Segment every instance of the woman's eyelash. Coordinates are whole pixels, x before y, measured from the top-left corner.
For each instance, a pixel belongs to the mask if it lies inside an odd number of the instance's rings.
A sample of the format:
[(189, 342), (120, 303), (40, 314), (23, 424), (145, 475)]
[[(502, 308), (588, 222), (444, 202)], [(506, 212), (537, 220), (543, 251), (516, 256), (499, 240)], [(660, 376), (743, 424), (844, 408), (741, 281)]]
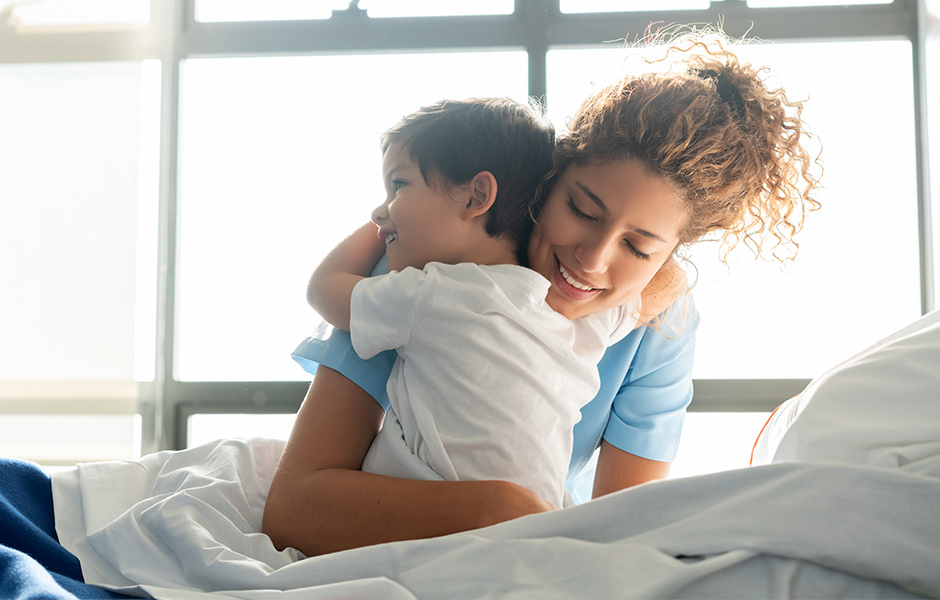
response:
[(587, 220), (594, 221), (597, 219), (581, 211), (577, 206), (573, 199), (569, 198), (567, 203), (570, 210), (576, 217)]
[[(569, 198), (567, 203), (570, 210), (575, 216), (581, 219), (592, 221), (596, 221), (595, 218), (581, 211), (577, 206), (573, 199)], [(647, 261), (651, 260), (651, 256), (641, 252), (632, 245), (628, 240), (624, 240), (624, 242), (627, 246), (632, 254), (639, 259)]]
[(628, 241), (624, 240), (630, 251), (632, 253), (639, 259), (647, 261), (651, 260), (651, 255), (647, 254), (641, 252), (637, 249)]

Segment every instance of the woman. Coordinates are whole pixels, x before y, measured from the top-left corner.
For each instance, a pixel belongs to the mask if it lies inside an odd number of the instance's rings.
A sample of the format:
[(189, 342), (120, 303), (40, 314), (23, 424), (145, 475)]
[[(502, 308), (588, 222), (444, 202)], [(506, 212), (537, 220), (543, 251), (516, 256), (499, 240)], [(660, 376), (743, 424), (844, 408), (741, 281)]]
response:
[[(625, 78), (592, 96), (578, 111), (555, 151), (553, 170), (532, 206), (533, 226), (528, 245), (529, 265), (552, 283), (546, 300), (558, 312), (572, 319), (609, 308), (642, 291), (647, 322), (609, 350), (600, 363), (602, 389), (583, 411), (577, 428), (569, 478), (579, 474), (596, 448), (600, 448), (593, 488), (594, 497), (666, 476), (678, 444), (685, 410), (691, 398), (691, 371), (697, 315), (687, 295), (689, 286), (676, 258), (682, 250), (712, 232), (719, 232), (728, 249), (742, 242), (759, 252), (768, 238), (773, 256), (790, 247), (806, 212), (819, 206), (811, 196), (817, 181), (804, 143), (807, 135), (798, 104), (788, 101), (782, 90), (770, 92), (757, 72), (723, 48), (721, 40), (687, 37), (670, 43), (669, 59), (680, 57), (673, 71)], [(398, 479), (360, 472), (361, 462), (382, 423), (387, 365), (362, 363), (338, 333), (329, 340), (314, 343), (306, 357), (320, 363), (277, 470), (265, 508), (264, 529), (278, 547), (291, 546), (312, 555), (389, 541), (429, 537), (472, 529), (551, 509), (548, 503), (524, 488), (502, 481), (429, 482)]]

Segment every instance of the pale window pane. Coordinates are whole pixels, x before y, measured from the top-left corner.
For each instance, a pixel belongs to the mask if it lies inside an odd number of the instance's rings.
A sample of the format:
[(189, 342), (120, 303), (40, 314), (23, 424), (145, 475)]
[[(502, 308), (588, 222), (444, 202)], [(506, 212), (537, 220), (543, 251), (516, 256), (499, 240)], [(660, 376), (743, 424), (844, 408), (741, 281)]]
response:
[[(803, 116), (822, 140), (826, 170), (819, 198), (824, 209), (809, 216), (798, 260), (785, 274), (772, 263), (735, 260), (729, 275), (717, 259), (717, 246), (702, 243), (692, 257), (699, 273), (694, 295), (703, 319), (699, 332), (694, 377), (703, 378), (811, 378), (916, 318), (920, 315), (911, 51), (908, 41), (748, 45), (739, 49), (741, 57), (758, 65), (769, 65), (794, 99), (810, 98)], [(554, 122), (560, 125), (591, 89), (616, 77), (624, 56), (624, 50), (554, 50), (549, 53), (549, 108)], [(877, 85), (867, 85), (864, 102), (854, 94), (861, 82), (869, 82), (874, 68), (879, 74)], [(837, 65), (827, 69), (806, 69), (807, 64)]]
[(356, 227), (368, 221), (372, 209), (383, 200), (378, 135), (406, 114), (438, 99), (477, 96), (504, 96), (526, 100), (526, 55), (522, 52), (469, 53), (190, 60), (183, 64), (180, 139), (180, 248), (178, 270), (178, 377), (182, 380), (302, 380), (308, 377), (288, 356), (320, 320), (305, 302), (306, 279), (325, 253)]
[(250, 0), (195, 0), (195, 17), (197, 21), (206, 22), (320, 19), (330, 19), (333, 10), (344, 10), (349, 4), (348, 0), (328, 0), (313, 2), (309, 0), (268, 0), (261, 2)]
[(359, 0), (359, 7), (368, 11), (368, 15), (375, 18), (390, 17), (449, 16), (483, 15), (492, 14), (512, 14), (514, 9), (513, 0), (477, 0), (460, 2), (452, 0), (445, 2), (438, 0)]
[(47, 380), (152, 380), (154, 356), (156, 273), (157, 134), (159, 66), (149, 63), (0, 65), (0, 113), (13, 116), (4, 120), (4, 133), (0, 138), (0, 164), (4, 165), (0, 186), (0, 282), (0, 381)]
[(814, 6), (855, 5), (889, 4), (894, 0), (747, 0), (748, 6), (754, 8), (776, 8), (781, 7), (785, 8)]
[(242, 438), (258, 437), (263, 438), (287, 440), (296, 417), (295, 413), (285, 414), (218, 414), (204, 413), (190, 416), (188, 422), (187, 445), (193, 447), (219, 439)]
[(140, 457), (140, 417), (136, 415), (106, 415), (90, 414), (68, 415), (36, 415), (5, 414), (0, 421), (0, 456), (33, 461), (45, 466), (70, 466), (82, 462), (135, 459)]
[(150, 0), (34, 0), (27, 2), (20, 0), (14, 2), (0, 0), (0, 10), (10, 10), (12, 15), (11, 25), (24, 28), (55, 27), (66, 27), (71, 28), (104, 25), (124, 25), (149, 23), (150, 17)]
[(664, 10), (698, 10), (710, 8), (710, 0), (560, 0), (560, 8), (563, 13), (581, 13), (643, 11)]
[(0, 454), (60, 464), (77, 460), (130, 457), (139, 444), (135, 415), (139, 382), (154, 379), (156, 283), (159, 63), (135, 63), (0, 65), (0, 113), (7, 115), (0, 138), (0, 199), (0, 370)]
[(693, 476), (748, 467), (753, 446), (769, 416), (770, 412), (720, 413), (690, 412), (686, 416), (682, 437), (676, 458), (670, 470), (669, 478), (676, 478)]
[[(315, 2), (308, 0), (268, 0), (261, 2), (250, 0), (196, 0), (195, 11), (196, 19), (203, 22), (330, 19), (334, 10), (341, 11), (349, 8), (350, 0), (327, 0)], [(476, 0), (469, 2), (430, 0), (360, 0), (357, 6), (372, 18), (395, 17), (443, 16), (500, 14), (513, 14), (513, 0)]]

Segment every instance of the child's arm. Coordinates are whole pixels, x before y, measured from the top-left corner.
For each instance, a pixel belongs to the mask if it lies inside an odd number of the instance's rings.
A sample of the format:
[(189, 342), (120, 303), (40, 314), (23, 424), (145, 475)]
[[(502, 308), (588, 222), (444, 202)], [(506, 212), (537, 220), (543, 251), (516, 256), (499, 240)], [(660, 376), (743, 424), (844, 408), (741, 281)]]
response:
[(350, 326), (350, 300), (353, 289), (360, 280), (369, 275), (376, 263), (386, 250), (384, 244), (377, 234), (377, 229), (374, 224), (368, 223), (358, 229), (334, 248), (314, 271), (308, 284), (307, 299), (310, 305), (328, 322), (337, 327), (348, 331)]

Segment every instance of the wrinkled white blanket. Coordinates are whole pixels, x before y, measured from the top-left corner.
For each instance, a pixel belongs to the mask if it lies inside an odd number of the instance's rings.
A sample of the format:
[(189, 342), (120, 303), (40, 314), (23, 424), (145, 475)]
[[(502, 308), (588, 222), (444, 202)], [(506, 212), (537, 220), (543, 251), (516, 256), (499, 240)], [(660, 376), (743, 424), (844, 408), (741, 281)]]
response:
[(682, 597), (782, 597), (871, 598), (940, 597), (940, 478), (879, 468), (825, 464), (777, 464), (699, 477), (648, 484), (578, 506), (447, 537), (387, 544), (307, 559), (292, 551), (278, 552), (259, 530), (265, 495), (283, 442), (256, 439), (220, 441), (185, 451), (157, 453), (136, 461), (87, 464), (54, 477), (56, 519), (61, 543), (80, 557), (86, 581), (157, 598), (378, 598), (573, 597), (677, 598)]
[(278, 552), (259, 531), (265, 498), (283, 443), (270, 440), (221, 441), (184, 451), (157, 453), (132, 462), (93, 463), (53, 475), (55, 519), (60, 542), (78, 556), (87, 582), (166, 599), (466, 598), (485, 597), (761, 598), (940, 598), (940, 310), (926, 316), (818, 378), (784, 416), (779, 436), (764, 445), (768, 465), (693, 478), (651, 483), (580, 505), (453, 536), (388, 544), (306, 559), (294, 551)]

